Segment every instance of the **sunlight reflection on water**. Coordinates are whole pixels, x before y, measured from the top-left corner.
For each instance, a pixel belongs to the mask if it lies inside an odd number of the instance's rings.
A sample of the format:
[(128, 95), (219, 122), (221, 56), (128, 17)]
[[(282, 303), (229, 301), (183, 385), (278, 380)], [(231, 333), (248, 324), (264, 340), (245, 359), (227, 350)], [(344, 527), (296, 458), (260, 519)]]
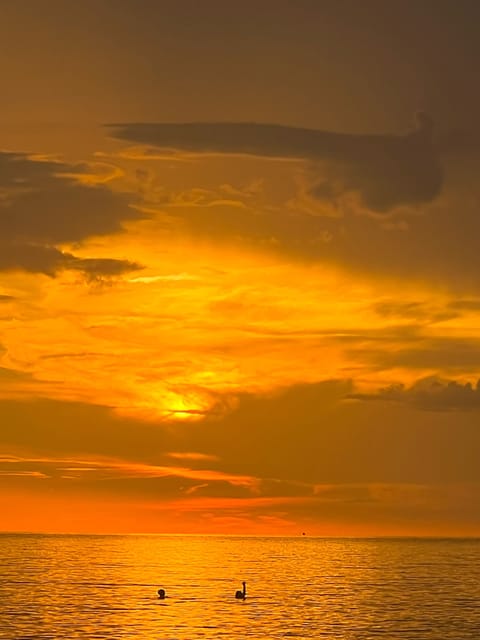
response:
[[(411, 640), (478, 640), (480, 625), (480, 540), (265, 538), (173, 536), (72, 536), (0, 535), (0, 639), (87, 639), (183, 640), (231, 638), (324, 638), (348, 640), (407, 638)], [(243, 580), (247, 580), (247, 598), (244, 602), (234, 597)], [(165, 587), (168, 599), (159, 601), (156, 590)]]

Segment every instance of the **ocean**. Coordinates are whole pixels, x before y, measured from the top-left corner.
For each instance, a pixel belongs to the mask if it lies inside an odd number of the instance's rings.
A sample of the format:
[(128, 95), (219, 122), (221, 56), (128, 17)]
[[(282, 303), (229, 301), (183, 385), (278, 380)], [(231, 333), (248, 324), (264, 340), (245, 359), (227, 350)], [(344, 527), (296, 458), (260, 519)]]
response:
[[(480, 539), (357, 539), (205, 536), (107, 535), (59, 535), (1, 534), (0, 539), (0, 639), (25, 640), (53, 639), (152, 640), (319, 638), (350, 640), (394, 639), (413, 640), (463, 640), (480, 638)], [(247, 583), (247, 598), (243, 601), (234, 598), (244, 579)], [(165, 588), (168, 598), (159, 601), (157, 589)]]

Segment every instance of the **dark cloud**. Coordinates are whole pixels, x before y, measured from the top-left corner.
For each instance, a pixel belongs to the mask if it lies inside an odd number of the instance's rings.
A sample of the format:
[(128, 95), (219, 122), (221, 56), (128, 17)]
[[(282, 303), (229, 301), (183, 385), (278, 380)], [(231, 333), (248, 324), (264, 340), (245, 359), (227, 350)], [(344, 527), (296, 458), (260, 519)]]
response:
[(355, 211), (346, 211), (343, 216), (335, 217), (310, 215), (301, 211), (270, 210), (265, 207), (253, 205), (243, 208), (225, 206), (206, 209), (187, 207), (167, 210), (173, 225), (178, 224), (179, 232), (257, 249), (302, 261), (326, 262), (344, 267), (358, 274), (372, 274), (383, 279), (409, 279), (419, 282), (428, 282), (455, 291), (456, 296), (476, 296), (480, 290), (480, 218), (478, 214), (480, 199), (478, 180), (464, 178), (447, 188), (443, 197), (415, 216), (407, 209), (395, 219), (383, 220), (368, 216), (356, 215)]
[(460, 299), (458, 300), (454, 300), (448, 303), (448, 307), (455, 312), (460, 311), (480, 311), (480, 299)]
[(417, 321), (427, 323), (443, 321), (457, 317), (459, 308), (447, 305), (448, 309), (439, 308), (424, 302), (412, 301), (408, 302), (404, 302), (393, 299), (389, 299), (378, 303), (373, 306), (375, 312), (381, 316), (389, 318), (394, 317), (406, 318)]
[[(95, 462), (96, 472), (56, 471), (56, 475), (78, 475), (95, 490), (96, 485), (110, 492), (141, 492), (142, 486), (147, 494), (161, 492), (209, 496), (226, 495), (239, 498), (243, 495), (279, 497), (312, 496), (312, 486), (326, 484), (479, 482), (478, 452), (480, 433), (476, 411), (419, 411), (414, 402), (388, 400), (373, 402), (348, 401), (356, 392), (349, 382), (331, 381), (326, 383), (298, 386), (268, 397), (241, 396), (236, 409), (221, 418), (207, 418), (193, 427), (191, 423), (161, 422), (153, 428), (151, 424), (116, 416), (106, 409), (79, 403), (40, 401), (21, 402), (12, 400), (0, 402), (0, 443), (3, 452), (29, 452), (22, 457), (73, 460), (68, 463), (56, 464), (56, 468), (90, 467), (89, 461)], [(143, 469), (137, 465), (158, 465), (162, 467), (187, 467), (194, 472), (173, 482), (163, 480), (163, 471), (148, 467)], [(208, 453), (209, 459), (192, 459), (171, 462), (170, 451)], [(256, 478), (259, 482), (231, 482), (235, 476)], [(21, 470), (47, 472), (45, 467), (25, 466)], [(107, 460), (123, 460), (121, 467)], [(464, 394), (478, 393), (478, 387)]]
[(123, 221), (139, 218), (139, 214), (131, 207), (132, 197), (121, 193), (115, 193), (104, 185), (80, 183), (74, 176), (81, 176), (89, 171), (85, 165), (74, 165), (38, 159), (25, 154), (0, 152), (0, 189), (2, 193), (0, 212), (0, 232), (3, 237), (31, 242), (55, 243), (80, 241), (92, 235), (112, 233), (120, 230)]
[[(21, 380), (23, 379), (27, 379), (31, 378), (31, 374), (18, 370), (4, 367), (0, 366), (0, 380), (3, 380), (4, 382)], [(0, 344), (0, 352), (4, 351)]]
[(445, 380), (435, 377), (429, 377), (416, 381), (412, 386), (408, 387), (402, 384), (387, 387), (374, 394), (351, 394), (350, 398), (364, 400), (380, 400), (410, 404), (418, 408), (431, 411), (463, 411), (480, 410), (480, 379), (474, 387), (470, 382), (464, 383), (453, 380)]
[(311, 195), (323, 199), (335, 199), (349, 192), (358, 192), (366, 206), (374, 211), (385, 212), (397, 206), (431, 201), (440, 191), (442, 184), (442, 173), (437, 154), (432, 143), (432, 123), (426, 115), (420, 115), (417, 130), (405, 135), (368, 135), (336, 133), (268, 124), (244, 123), (184, 123), (178, 124), (156, 123), (137, 123), (110, 125), (116, 138), (149, 145), (197, 153), (245, 154), (277, 158), (294, 158), (308, 161), (316, 166), (317, 178), (311, 188)]
[(77, 270), (84, 272), (88, 278), (94, 279), (99, 278), (106, 278), (119, 276), (125, 273), (144, 268), (140, 264), (127, 260), (104, 258), (78, 258), (72, 255), (67, 254), (66, 268)]
[(0, 240), (0, 271), (20, 270), (53, 276), (58, 272), (64, 270), (74, 270), (84, 272), (88, 278), (105, 277), (111, 277), (142, 268), (139, 264), (126, 260), (89, 258), (80, 258), (51, 246), (16, 243), (6, 243)]
[(122, 222), (140, 217), (132, 206), (132, 198), (124, 194), (115, 193), (104, 185), (80, 183), (75, 177), (87, 173), (88, 169), (85, 165), (73, 165), (41, 159), (19, 153), (0, 152), (0, 270), (18, 269), (52, 275), (63, 268), (83, 271), (89, 276), (116, 275), (137, 268), (136, 264), (126, 260), (82, 259), (61, 251), (54, 246), (60, 243), (81, 241), (93, 235), (118, 232), (122, 227)]
[(474, 373), (480, 369), (480, 345), (478, 339), (474, 338), (429, 337), (422, 335), (420, 331), (406, 337), (406, 344), (399, 347), (393, 342), (388, 342), (387, 336), (381, 349), (375, 341), (371, 341), (371, 347), (365, 338), (365, 346), (351, 349), (348, 354), (380, 369), (387, 369), (403, 367), (414, 369), (433, 369), (460, 373), (469, 371)]
[[(246, 248), (285, 256), (295, 260), (333, 263), (351, 270), (356, 274), (374, 275), (386, 279), (409, 279), (418, 282), (427, 282), (454, 290), (456, 296), (474, 297), (480, 289), (480, 218), (478, 214), (480, 198), (477, 176), (478, 156), (461, 159), (449, 157), (444, 164), (449, 177), (441, 196), (419, 207), (399, 207), (386, 216), (370, 214), (353, 199), (347, 198), (333, 206), (312, 198), (308, 191), (313, 181), (301, 177), (300, 184), (294, 184), (292, 171), (285, 166), (277, 167), (284, 191), (281, 200), (275, 200), (269, 190), (276, 178), (269, 174), (264, 190), (249, 197), (237, 196), (237, 202), (227, 203), (227, 194), (218, 187), (209, 194), (205, 206), (200, 207), (198, 201), (192, 202), (187, 188), (183, 197), (166, 197), (167, 190), (161, 191), (161, 198), (151, 204), (171, 233), (206, 238), (214, 242), (226, 242)], [(319, 190), (317, 197), (329, 198), (328, 190), (337, 189), (337, 180), (329, 171), (330, 162), (325, 161), (321, 174), (325, 181), (323, 197)], [(222, 169), (217, 158), (208, 158), (204, 164), (218, 176)], [(251, 159), (251, 177), (258, 176), (266, 165)], [(382, 188), (382, 171), (374, 182), (374, 188)], [(366, 169), (359, 160), (359, 172)], [(447, 315), (452, 310), (436, 310)], [(247, 162), (237, 158), (230, 163)], [(405, 141), (406, 136), (399, 136), (397, 141)], [(294, 198), (290, 196), (296, 187), (297, 192)]]
[[(381, 224), (373, 218), (351, 215), (341, 220), (325, 219), (319, 224), (329, 235), (331, 241), (316, 246), (317, 259), (323, 259), (349, 267), (357, 273), (372, 273), (389, 278), (407, 278), (419, 282), (426, 281), (455, 290), (457, 295), (478, 295), (480, 284), (480, 219), (478, 212), (480, 197), (478, 182), (473, 175), (452, 176), (452, 182), (445, 191), (444, 197), (426, 207), (420, 215), (405, 214), (387, 224)], [(306, 245), (310, 256), (316, 247)]]

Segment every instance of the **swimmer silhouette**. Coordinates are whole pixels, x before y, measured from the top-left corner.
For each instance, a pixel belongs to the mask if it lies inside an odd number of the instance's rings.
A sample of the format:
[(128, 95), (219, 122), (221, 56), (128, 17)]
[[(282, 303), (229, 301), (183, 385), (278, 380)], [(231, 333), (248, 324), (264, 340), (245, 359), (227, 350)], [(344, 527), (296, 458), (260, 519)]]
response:
[(243, 590), (237, 590), (235, 594), (235, 598), (244, 600), (246, 597), (246, 582), (242, 582), (243, 588)]
[(164, 589), (159, 589), (157, 593), (158, 593), (159, 600), (160, 599), (165, 599), (166, 597), (166, 593)]

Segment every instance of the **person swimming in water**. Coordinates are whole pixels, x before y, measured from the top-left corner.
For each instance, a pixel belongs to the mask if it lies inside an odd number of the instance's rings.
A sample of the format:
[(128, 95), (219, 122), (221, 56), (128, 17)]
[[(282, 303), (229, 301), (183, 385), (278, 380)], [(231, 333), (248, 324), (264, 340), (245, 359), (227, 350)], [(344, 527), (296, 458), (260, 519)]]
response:
[(166, 598), (166, 593), (164, 589), (159, 589), (157, 593), (159, 593), (158, 594), (159, 599), (163, 599), (162, 600)]
[(235, 598), (245, 600), (246, 598), (246, 581), (242, 582), (243, 588), (243, 590), (237, 590), (235, 594)]

